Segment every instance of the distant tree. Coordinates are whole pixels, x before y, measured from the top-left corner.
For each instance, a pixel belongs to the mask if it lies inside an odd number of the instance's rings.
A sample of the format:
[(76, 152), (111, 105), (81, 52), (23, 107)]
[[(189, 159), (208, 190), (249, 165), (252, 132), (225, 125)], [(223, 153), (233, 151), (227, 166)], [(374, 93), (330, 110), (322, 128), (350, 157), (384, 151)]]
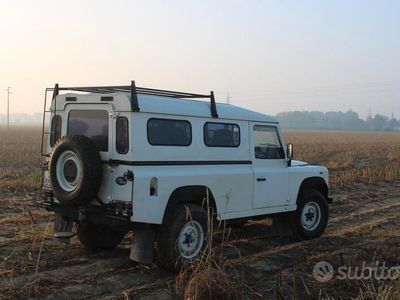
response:
[(353, 130), (393, 130), (400, 127), (400, 121), (395, 119), (393, 116), (389, 119), (388, 117), (378, 114), (373, 117), (370, 113), (366, 120), (361, 119), (357, 113), (351, 110), (346, 112), (338, 111), (339, 112), (332, 111), (324, 113), (317, 111), (302, 111), (280, 112), (276, 117), (280, 122), (282, 127), (286, 128), (307, 129), (330, 129)]
[(374, 117), (373, 124), (374, 124), (373, 129), (376, 130), (386, 130), (388, 127), (388, 118), (382, 115), (378, 114), (377, 113)]
[(344, 125), (346, 129), (357, 129), (357, 130), (361, 129), (365, 129), (365, 122), (359, 118), (359, 114), (350, 110), (343, 114), (344, 120)]
[(397, 130), (400, 126), (400, 122), (397, 120), (392, 116), (393, 117), (389, 120), (389, 124), (388, 125), (390, 130)]
[(312, 111), (310, 112), (309, 113), (310, 125), (313, 129), (314, 128), (320, 129), (325, 128), (325, 117), (324, 113), (317, 111)]

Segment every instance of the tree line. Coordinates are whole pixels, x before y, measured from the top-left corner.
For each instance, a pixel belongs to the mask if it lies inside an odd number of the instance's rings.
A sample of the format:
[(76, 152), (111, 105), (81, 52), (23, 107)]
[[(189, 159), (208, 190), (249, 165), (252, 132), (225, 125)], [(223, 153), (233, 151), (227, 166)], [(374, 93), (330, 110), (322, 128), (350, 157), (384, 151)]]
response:
[(310, 129), (355, 130), (393, 131), (400, 131), (400, 119), (396, 119), (393, 115), (389, 117), (379, 114), (369, 115), (366, 120), (360, 118), (356, 112), (350, 110), (346, 112), (328, 112), (324, 113), (319, 111), (293, 111), (278, 113), (276, 117), (283, 128), (296, 129)]

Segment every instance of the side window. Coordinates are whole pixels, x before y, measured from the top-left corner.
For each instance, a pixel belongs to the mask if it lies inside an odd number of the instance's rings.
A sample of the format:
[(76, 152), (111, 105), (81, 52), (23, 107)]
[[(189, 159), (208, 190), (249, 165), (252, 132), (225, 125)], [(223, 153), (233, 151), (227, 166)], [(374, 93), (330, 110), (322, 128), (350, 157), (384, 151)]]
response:
[(184, 120), (160, 119), (153, 118), (148, 120), (147, 127), (147, 134), (148, 142), (152, 145), (175, 146), (189, 146), (192, 140), (191, 125), (188, 121)]
[(285, 155), (281, 144), (278, 135), (276, 127), (256, 125), (254, 127), (254, 134), (255, 158), (260, 159), (284, 159)]
[(240, 127), (236, 124), (222, 123), (208, 122), (204, 124), (204, 142), (206, 146), (213, 147), (238, 147), (240, 144)]
[(116, 121), (116, 151), (120, 154), (126, 154), (129, 150), (129, 127), (128, 119), (125, 117), (118, 117)]
[(55, 144), (61, 137), (62, 120), (60, 116), (59, 115), (55, 115), (52, 119), (51, 124), (50, 144), (50, 145), (52, 148)]
[(73, 135), (82, 135), (87, 137), (91, 139), (96, 145), (99, 151), (108, 152), (108, 139), (109, 119), (107, 111), (103, 110), (71, 110), (69, 114), (68, 123), (68, 134)]

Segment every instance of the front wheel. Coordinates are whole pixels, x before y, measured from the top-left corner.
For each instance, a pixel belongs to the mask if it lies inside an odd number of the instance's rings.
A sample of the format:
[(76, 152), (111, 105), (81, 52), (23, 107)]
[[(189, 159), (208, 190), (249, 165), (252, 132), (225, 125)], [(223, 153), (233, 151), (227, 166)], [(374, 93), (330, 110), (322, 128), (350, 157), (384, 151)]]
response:
[(316, 190), (309, 190), (302, 193), (299, 197), (297, 205), (297, 209), (293, 216), (293, 221), (292, 221), (295, 237), (299, 239), (310, 239), (315, 238), (321, 236), (325, 229), (327, 225), (329, 214), (328, 206), (327, 201), (324, 195), (320, 192)]
[(100, 250), (112, 250), (122, 242), (125, 236), (126, 231), (120, 231), (114, 230), (109, 228), (101, 227), (88, 223), (79, 225), (77, 234), (78, 238), (83, 246), (88, 249), (93, 251)]
[(195, 260), (204, 248), (206, 243), (207, 231), (207, 214), (205, 210), (199, 206), (188, 204), (186, 205), (179, 206), (172, 218), (157, 231), (157, 252), (161, 265), (165, 268), (171, 271), (179, 271), (184, 262)]

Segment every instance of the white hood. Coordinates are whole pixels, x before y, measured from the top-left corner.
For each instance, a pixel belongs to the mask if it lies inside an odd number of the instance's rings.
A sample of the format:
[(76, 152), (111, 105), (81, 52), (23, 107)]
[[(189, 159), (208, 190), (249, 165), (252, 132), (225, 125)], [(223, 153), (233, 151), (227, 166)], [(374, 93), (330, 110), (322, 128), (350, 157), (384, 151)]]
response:
[(309, 164), (307, 163), (302, 161), (296, 160), (292, 160), (291, 165), (292, 166), (306, 166)]

